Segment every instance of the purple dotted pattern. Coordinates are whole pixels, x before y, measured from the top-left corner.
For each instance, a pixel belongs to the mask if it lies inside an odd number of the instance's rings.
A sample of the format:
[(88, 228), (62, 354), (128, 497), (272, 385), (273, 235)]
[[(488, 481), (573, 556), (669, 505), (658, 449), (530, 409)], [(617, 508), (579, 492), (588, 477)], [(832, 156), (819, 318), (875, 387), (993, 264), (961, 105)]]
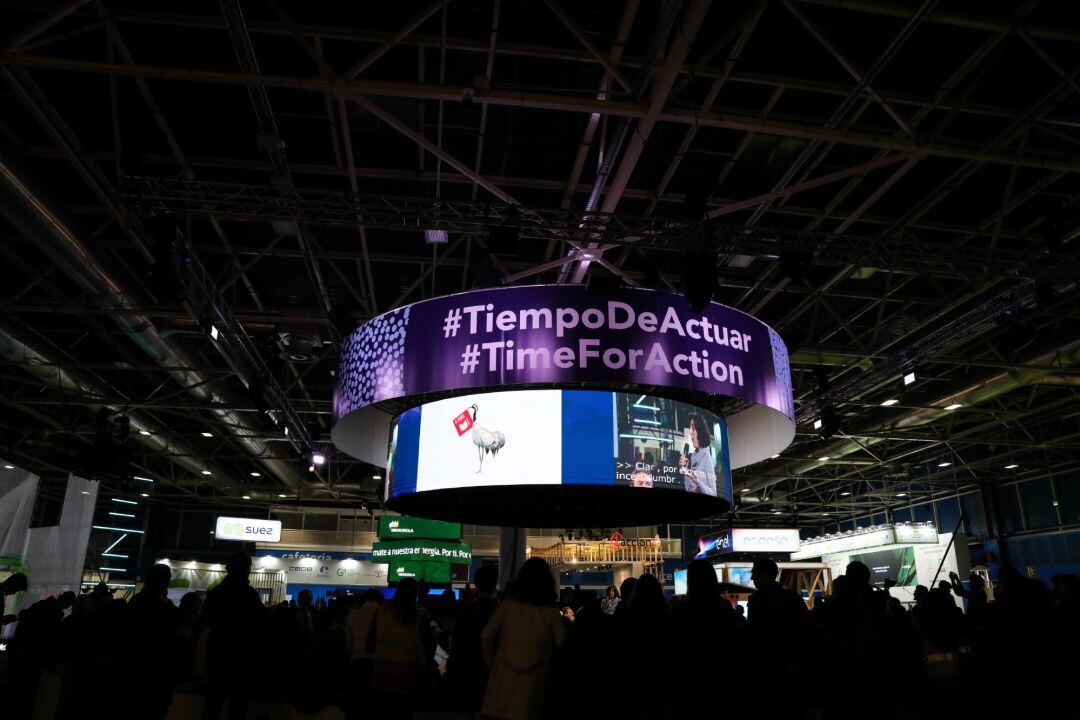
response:
[(794, 404), (791, 389), (791, 381), (789, 359), (785, 344), (777, 332), (768, 327), (777, 389), (780, 391), (779, 401), (781, 410), (790, 417), (794, 417)]
[(386, 399), (403, 395), (404, 352), (410, 312), (410, 306), (378, 316), (354, 331), (345, 342), (342, 349), (337, 386), (334, 393), (334, 414), (337, 419), (351, 411)]

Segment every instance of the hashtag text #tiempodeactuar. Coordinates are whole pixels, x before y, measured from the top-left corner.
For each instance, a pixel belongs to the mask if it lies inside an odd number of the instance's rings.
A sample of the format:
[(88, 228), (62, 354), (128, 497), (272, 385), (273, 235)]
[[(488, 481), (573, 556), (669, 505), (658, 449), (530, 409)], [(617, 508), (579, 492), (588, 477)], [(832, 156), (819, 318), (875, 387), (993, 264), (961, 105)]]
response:
[(603, 328), (618, 331), (636, 327), (644, 332), (666, 334), (671, 333), (697, 340), (702, 340), (745, 352), (749, 351), (752, 335), (712, 323), (705, 315), (682, 321), (674, 307), (668, 307), (662, 320), (653, 312), (638, 312), (629, 304), (617, 301), (608, 301), (606, 311), (599, 308), (589, 308), (581, 312), (574, 308), (525, 308), (495, 312), (494, 304), (468, 306), (450, 309), (443, 323), (444, 338), (456, 337), (462, 326), (462, 320), (467, 319), (467, 334), (500, 332), (535, 329), (554, 329), (557, 338), (564, 337), (567, 331), (582, 327), (591, 330)]

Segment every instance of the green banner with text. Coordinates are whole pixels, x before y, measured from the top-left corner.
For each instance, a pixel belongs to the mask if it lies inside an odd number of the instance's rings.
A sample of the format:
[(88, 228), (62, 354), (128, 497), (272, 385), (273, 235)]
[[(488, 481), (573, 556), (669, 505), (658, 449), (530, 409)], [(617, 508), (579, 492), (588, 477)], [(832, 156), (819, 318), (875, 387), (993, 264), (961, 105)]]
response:
[(426, 539), (457, 540), (461, 539), (461, 524), (403, 516), (396, 517), (386, 516), (381, 516), (379, 520), (378, 537), (382, 539)]
[(463, 543), (454, 543), (425, 540), (402, 540), (398, 541), (384, 541), (374, 543), (372, 549), (372, 561), (394, 564), (399, 562), (418, 561), (469, 564), (472, 559), (471, 546)]
[(446, 562), (400, 561), (389, 563), (388, 582), (397, 582), (405, 578), (411, 577), (417, 580), (432, 583), (446, 583), (451, 581), (451, 565)]

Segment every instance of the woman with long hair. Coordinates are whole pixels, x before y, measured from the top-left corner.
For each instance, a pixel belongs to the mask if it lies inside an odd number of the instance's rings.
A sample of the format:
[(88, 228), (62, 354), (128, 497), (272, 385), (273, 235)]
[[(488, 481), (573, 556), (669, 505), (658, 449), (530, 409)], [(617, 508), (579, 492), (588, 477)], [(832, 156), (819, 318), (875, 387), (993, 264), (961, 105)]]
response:
[(545, 688), (551, 655), (565, 640), (566, 628), (558, 612), (555, 580), (547, 563), (542, 558), (531, 558), (521, 568), (511, 588), (510, 597), (499, 606), (480, 637), (485, 661), (491, 668), (481, 713), (486, 717), (513, 720), (532, 720), (541, 716)]
[(700, 493), (713, 496), (717, 496), (717, 483), (715, 463), (711, 453), (712, 434), (708, 423), (703, 416), (692, 412), (689, 416), (690, 426), (690, 438), (693, 449), (689, 455), (682, 455), (679, 460), (680, 470), (684, 477), (685, 491), (695, 493)]
[(620, 602), (620, 598), (618, 590), (612, 585), (607, 588), (605, 597), (601, 602), (601, 608), (605, 615), (613, 615)]

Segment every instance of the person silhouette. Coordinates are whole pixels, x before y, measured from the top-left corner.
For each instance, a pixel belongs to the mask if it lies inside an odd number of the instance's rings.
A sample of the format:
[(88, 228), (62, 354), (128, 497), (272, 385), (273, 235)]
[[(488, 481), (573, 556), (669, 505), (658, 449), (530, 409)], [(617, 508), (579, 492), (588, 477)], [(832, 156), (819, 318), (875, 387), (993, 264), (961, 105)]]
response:
[(237, 552), (230, 557), (226, 567), (226, 577), (208, 593), (204, 609), (208, 631), (207, 662), (208, 693), (203, 715), (203, 720), (218, 720), (223, 706), (228, 705), (228, 717), (233, 720), (245, 718), (257, 666), (250, 658), (260, 656), (260, 631), (265, 621), (266, 613), (257, 593), (248, 583), (252, 560), (245, 552)]
[(172, 701), (172, 665), (177, 616), (176, 609), (166, 596), (172, 572), (167, 565), (156, 564), (147, 573), (143, 590), (135, 596), (128, 608), (126, 625), (128, 650), (127, 657), (135, 718), (164, 718)]

